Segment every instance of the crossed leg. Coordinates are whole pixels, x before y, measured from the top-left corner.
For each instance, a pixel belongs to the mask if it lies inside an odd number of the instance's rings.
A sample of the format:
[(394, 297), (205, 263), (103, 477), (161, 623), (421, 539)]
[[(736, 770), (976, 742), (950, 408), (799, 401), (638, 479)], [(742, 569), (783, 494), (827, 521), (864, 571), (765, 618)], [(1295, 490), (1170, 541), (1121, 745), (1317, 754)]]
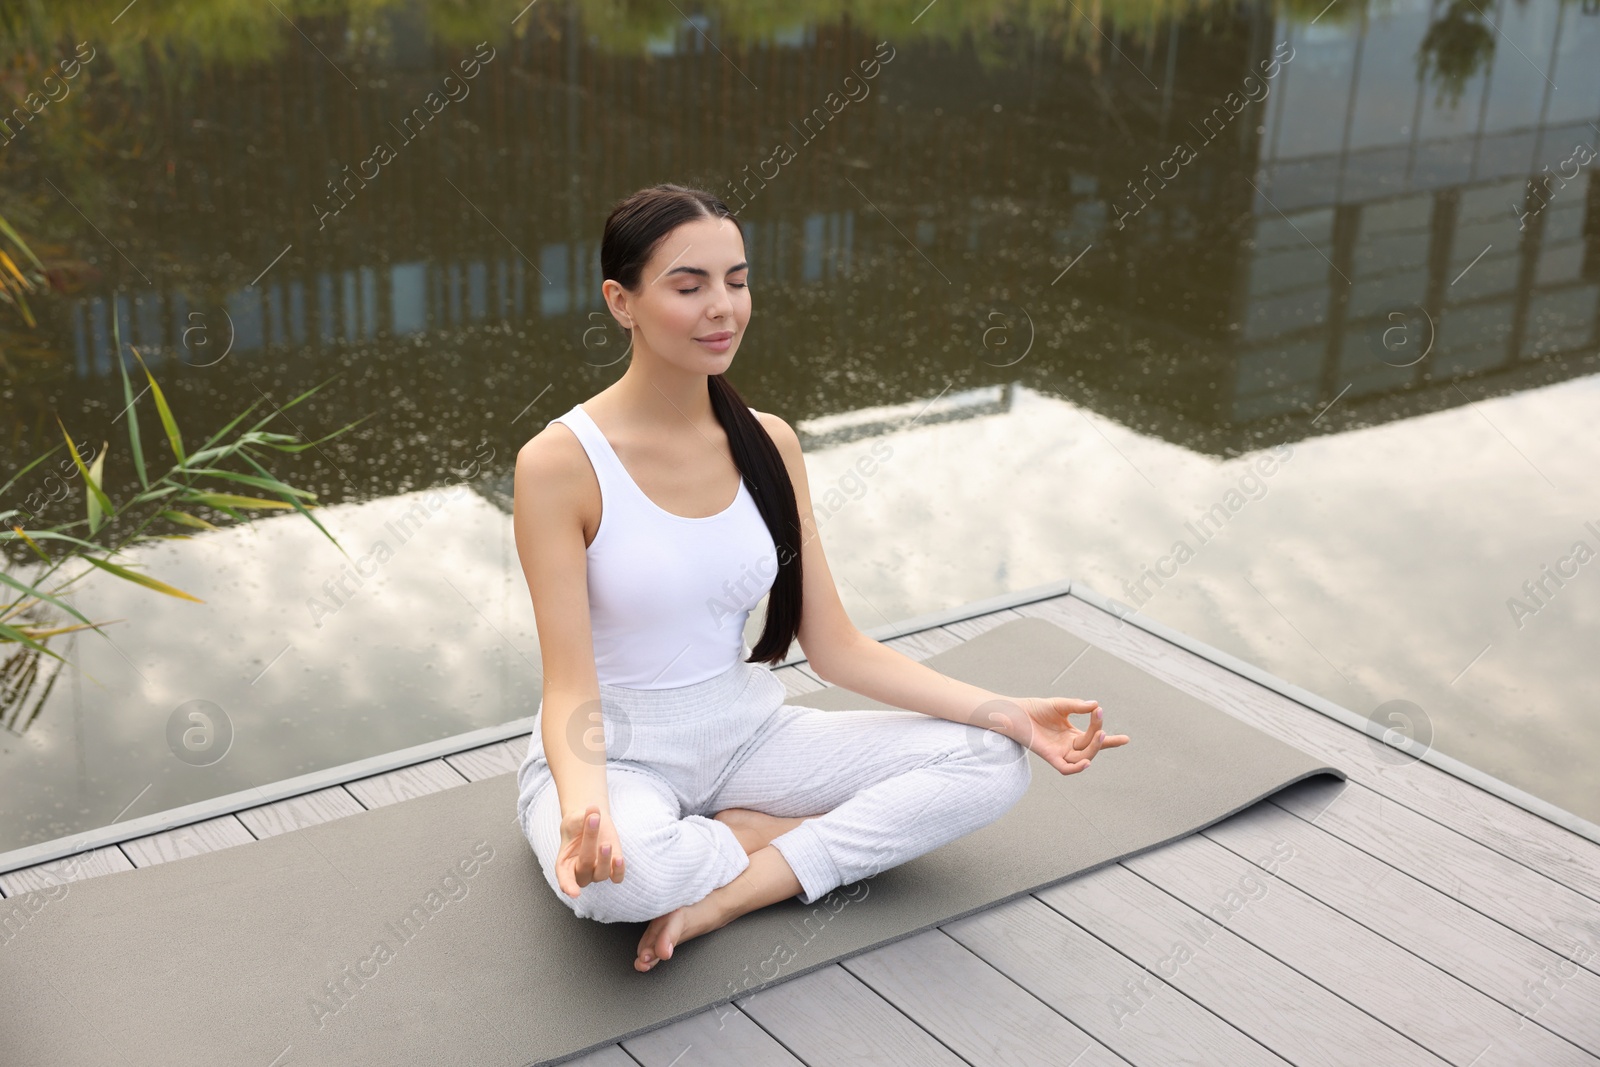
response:
[(720, 810), (717, 821), (745, 827), (739, 838), (750, 864), (730, 881), (695, 902), (652, 919), (640, 941), (636, 970), (650, 970), (681, 942), (723, 926), (737, 916), (797, 894), (808, 904), (836, 886), (896, 865), (995, 820), (1018, 801), (1032, 780), (1028, 753), (1020, 744), (987, 730), (912, 712), (869, 710), (831, 712), (785, 705), (750, 739), (712, 799), (714, 803), (731, 801), (782, 812), (828, 809), (815, 816), (772, 815), (755, 808)]
[[(694, 904), (680, 907), (651, 921), (641, 937), (634, 967), (642, 972), (651, 969), (663, 958), (670, 958), (676, 944), (724, 925), (734, 917), (801, 892), (801, 887), (781, 853), (769, 846), (772, 840), (813, 817), (775, 817), (753, 809), (733, 807), (715, 813), (714, 819), (731, 827), (750, 858), (751, 865), (731, 882)], [(757, 873), (732, 893), (726, 891), (753, 869)]]
[(715, 813), (714, 818), (732, 828), (748, 856), (752, 855), (776, 837), (814, 816), (788, 818), (775, 816), (750, 808), (731, 807)]

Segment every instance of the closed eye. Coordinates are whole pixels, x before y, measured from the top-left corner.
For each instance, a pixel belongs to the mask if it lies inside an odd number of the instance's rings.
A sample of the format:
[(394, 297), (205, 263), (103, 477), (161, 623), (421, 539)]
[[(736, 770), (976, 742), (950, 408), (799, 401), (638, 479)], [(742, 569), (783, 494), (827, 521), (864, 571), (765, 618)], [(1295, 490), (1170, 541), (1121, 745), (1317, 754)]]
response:
[[(690, 294), (698, 291), (700, 286), (676, 290), (683, 294)], [(731, 288), (748, 289), (748, 283), (728, 283)]]

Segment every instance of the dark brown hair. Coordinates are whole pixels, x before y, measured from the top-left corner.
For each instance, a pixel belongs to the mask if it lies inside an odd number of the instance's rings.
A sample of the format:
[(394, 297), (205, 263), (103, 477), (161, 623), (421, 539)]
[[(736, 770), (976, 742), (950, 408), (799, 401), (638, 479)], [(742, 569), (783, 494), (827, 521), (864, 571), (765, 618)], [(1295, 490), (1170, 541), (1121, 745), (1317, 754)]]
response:
[[(777, 446), (732, 384), (721, 374), (707, 376), (712, 409), (728, 437), (732, 456), (776, 545), (778, 567), (769, 596), (764, 629), (747, 662), (781, 663), (797, 634), (802, 613), (801, 527), (794, 489)], [(602, 278), (615, 281), (631, 292), (637, 292), (642, 270), (660, 243), (676, 226), (702, 218), (728, 218), (742, 232), (742, 226), (722, 200), (703, 190), (665, 183), (639, 190), (617, 203), (606, 220), (600, 250)]]

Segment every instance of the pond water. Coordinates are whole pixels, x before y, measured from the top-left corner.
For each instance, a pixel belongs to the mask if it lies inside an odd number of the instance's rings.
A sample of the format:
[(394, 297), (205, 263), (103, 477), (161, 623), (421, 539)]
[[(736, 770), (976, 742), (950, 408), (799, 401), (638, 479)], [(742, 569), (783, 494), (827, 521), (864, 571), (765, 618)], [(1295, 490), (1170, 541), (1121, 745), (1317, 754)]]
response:
[[(657, 180), (697, 184), (723, 195), (744, 222), (755, 312), (729, 377), (751, 403), (801, 430), (823, 543), (850, 616), (864, 629), (1068, 578), (1595, 822), (1594, 649), (1600, 620), (1600, 495), (1595, 492), (1600, 243), (1600, 13), (1583, 3), (1106, 3), (1054, 14), (1007, 2), (895, 6), (893, 11), (674, 5), (619, 21), (609, 5), (389, 4), (62, 3), (0, 18), (7, 88), (40, 101), (0, 130), (1, 212), (58, 274), (61, 290), (31, 299), (36, 328), (0, 307), (7, 477), (68, 432), (106, 450), (106, 488), (120, 500), (135, 492), (113, 324), (154, 371), (191, 443), (259, 400), (263, 413), (332, 378), (267, 428), (312, 439), (366, 416), (358, 427), (272, 467), (318, 495), (318, 517), (351, 558), (295, 513), (134, 548), (125, 559), (205, 602), (178, 601), (98, 573), (73, 585), (74, 604), (107, 627), (51, 640), (72, 667), (27, 652), (7, 662), (0, 753), (0, 851), (531, 715), (541, 694), (537, 634), (510, 527), (510, 471), (521, 443), (622, 373), (625, 339), (601, 308), (597, 241), (612, 202)], [(182, 759), (170, 727), (197, 709), (228, 725), (222, 759)], [(82, 515), (81, 482), (39, 512), (35, 528)], [(148, 397), (137, 407), (148, 455), (171, 461)], [(891, 451), (865, 479), (851, 470), (876, 444)], [(12, 509), (39, 490), (37, 470), (9, 490)]]

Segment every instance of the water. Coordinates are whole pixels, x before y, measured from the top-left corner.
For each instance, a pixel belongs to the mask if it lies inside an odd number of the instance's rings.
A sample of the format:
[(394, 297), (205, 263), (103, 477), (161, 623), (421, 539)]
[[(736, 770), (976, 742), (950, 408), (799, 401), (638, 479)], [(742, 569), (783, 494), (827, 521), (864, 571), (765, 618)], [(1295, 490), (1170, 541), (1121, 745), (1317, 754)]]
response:
[[(944, 4), (882, 16), (768, 15), (730, 5), (614, 22), (581, 6), (539, 4), (518, 15), (392, 4), (339, 16), (220, 9), (201, 40), (161, 6), (83, 3), (5, 16), (7, 66), (23, 94), (72, 50), (27, 60), (29, 42), (89, 41), (94, 57), (0, 148), (5, 215), (58, 273), (64, 291), (32, 298), (36, 330), (4, 308), (6, 469), (59, 442), (55, 412), (78, 441), (107, 442), (107, 489), (124, 500), (133, 490), (112, 321), (155, 371), (192, 442), (259, 399), (262, 413), (331, 376), (333, 381), (268, 428), (315, 438), (366, 415), (359, 428), (272, 468), (315, 492), (348, 560), (298, 514), (137, 549), (128, 558), (205, 603), (178, 601), (98, 574), (75, 584), (75, 603), (106, 629), (51, 641), (76, 669), (36, 656), (12, 659), (0, 746), (0, 849), (18, 847), (532, 714), (539, 702), (538, 641), (506, 509), (515, 450), (548, 421), (618, 377), (625, 343), (599, 299), (599, 229), (616, 198), (660, 179), (699, 184), (727, 197), (745, 224), (755, 312), (730, 376), (751, 404), (800, 428), (824, 547), (850, 617), (869, 628), (1071, 576), (1127, 605), (1594, 821), (1600, 809), (1588, 769), (1600, 752), (1590, 657), (1600, 617), (1600, 499), (1594, 491), (1600, 184), (1581, 150), (1600, 143), (1600, 19), (1577, 4), (1438, 5), (1431, 38), (1427, 3), (1101, 7), (1097, 25), (1002, 4)], [(167, 459), (148, 396), (139, 407), (147, 452)], [(1451, 42), (1418, 85), (1416, 55), (1425, 39)], [(45, 507), (40, 524), (79, 517), (80, 496)], [(876, 441), (893, 449), (869, 477), (851, 472)]]

